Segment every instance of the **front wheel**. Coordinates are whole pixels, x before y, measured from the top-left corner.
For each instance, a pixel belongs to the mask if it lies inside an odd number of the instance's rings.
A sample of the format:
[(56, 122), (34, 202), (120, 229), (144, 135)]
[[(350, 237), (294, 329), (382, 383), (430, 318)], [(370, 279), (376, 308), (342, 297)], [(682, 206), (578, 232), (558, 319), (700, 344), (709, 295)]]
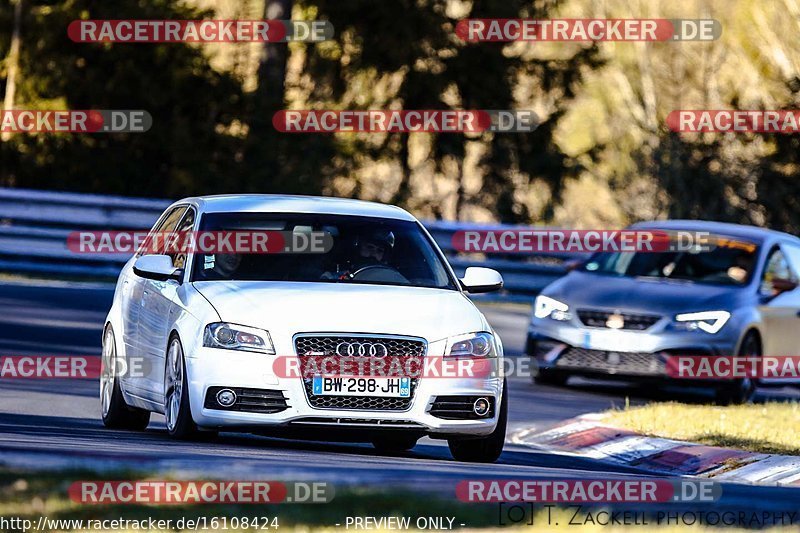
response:
[[(756, 384), (753, 378), (746, 377), (732, 381), (717, 388), (715, 392), (715, 402), (720, 405), (734, 405), (743, 404), (749, 402), (755, 394), (756, 390)], [(761, 343), (757, 333), (750, 331), (746, 335), (739, 350), (738, 356), (743, 357), (761, 357), (762, 354)]]
[(474, 439), (448, 439), (448, 445), (452, 455), (457, 460), (467, 462), (493, 463), (499, 458), (503, 450), (506, 436), (508, 404), (507, 384), (504, 379), (502, 397), (497, 425), (494, 431), (487, 436)]
[(119, 381), (116, 371), (117, 363), (116, 345), (112, 327), (108, 325), (106, 329), (103, 338), (100, 385), (101, 414), (104, 426), (108, 428), (142, 431), (148, 426), (150, 418), (150, 412), (146, 410), (129, 406), (125, 401), (120, 388)]
[(177, 336), (173, 336), (170, 341), (167, 353), (165, 375), (165, 414), (167, 430), (170, 436), (177, 439), (189, 439), (195, 437), (198, 433), (198, 429), (192, 418), (188, 390), (188, 381), (186, 377), (186, 368), (182, 346)]

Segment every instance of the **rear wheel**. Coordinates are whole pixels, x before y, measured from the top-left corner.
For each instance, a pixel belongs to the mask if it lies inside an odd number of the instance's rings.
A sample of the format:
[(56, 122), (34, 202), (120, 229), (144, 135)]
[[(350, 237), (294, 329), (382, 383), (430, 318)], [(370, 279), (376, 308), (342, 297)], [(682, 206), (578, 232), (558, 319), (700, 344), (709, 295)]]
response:
[(100, 381), (100, 394), (102, 418), (104, 425), (109, 428), (143, 431), (148, 425), (150, 418), (150, 412), (143, 409), (128, 406), (125, 401), (120, 388), (118, 376), (116, 375), (117, 359), (115, 339), (112, 327), (108, 325), (103, 336), (102, 359), (102, 367)]
[(500, 456), (504, 447), (506, 433), (508, 404), (507, 385), (504, 379), (500, 409), (497, 426), (493, 432), (487, 436), (473, 439), (448, 439), (448, 443), (451, 453), (456, 460), (468, 462), (494, 463)]
[(373, 438), (372, 443), (377, 450), (383, 453), (395, 453), (407, 451), (413, 449), (416, 445), (419, 438), (415, 435), (410, 435), (398, 434), (396, 435), (386, 435)]
[[(753, 378), (746, 377), (744, 378), (735, 380), (719, 387), (715, 390), (715, 400), (718, 405), (733, 405), (746, 403), (752, 399), (756, 389), (756, 384)], [(739, 350), (738, 356), (743, 357), (761, 357), (762, 353), (761, 343), (758, 334), (754, 331), (750, 331), (746, 335)]]

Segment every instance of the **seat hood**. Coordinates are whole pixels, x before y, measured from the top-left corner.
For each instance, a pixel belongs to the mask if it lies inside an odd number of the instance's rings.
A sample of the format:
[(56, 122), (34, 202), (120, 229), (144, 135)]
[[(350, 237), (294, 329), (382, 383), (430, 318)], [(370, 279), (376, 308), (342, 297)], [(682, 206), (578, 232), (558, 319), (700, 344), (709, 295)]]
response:
[(542, 293), (567, 303), (573, 310), (581, 308), (615, 310), (647, 314), (673, 314), (712, 310), (731, 310), (748, 294), (747, 288), (698, 283), (676, 280), (612, 276), (575, 271), (548, 286)]

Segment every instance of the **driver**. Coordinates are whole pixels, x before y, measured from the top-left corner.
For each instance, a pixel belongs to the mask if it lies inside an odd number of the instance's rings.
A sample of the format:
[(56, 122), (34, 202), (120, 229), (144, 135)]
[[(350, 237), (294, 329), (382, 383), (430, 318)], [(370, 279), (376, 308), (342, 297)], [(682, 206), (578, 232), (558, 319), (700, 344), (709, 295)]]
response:
[(741, 284), (745, 282), (753, 266), (753, 258), (748, 255), (740, 254), (735, 257), (734, 264), (727, 270), (727, 274), (734, 282)]
[(382, 265), (387, 263), (389, 254), (393, 248), (395, 243), (395, 239), (394, 234), (390, 231), (376, 231), (357, 240), (358, 254), (353, 264), (354, 270), (374, 265)]
[(204, 272), (207, 278), (211, 274), (215, 277), (221, 279), (230, 279), (232, 275), (236, 272), (241, 264), (242, 258), (241, 254), (235, 253), (217, 253), (212, 255), (205, 255), (203, 264)]
[(352, 279), (353, 275), (362, 269), (373, 266), (379, 266), (386, 265), (395, 244), (395, 237), (393, 232), (385, 230), (377, 230), (368, 234), (357, 237), (355, 241), (355, 257), (348, 261), (343, 269), (337, 269), (337, 273), (326, 272), (322, 275), (322, 279)]

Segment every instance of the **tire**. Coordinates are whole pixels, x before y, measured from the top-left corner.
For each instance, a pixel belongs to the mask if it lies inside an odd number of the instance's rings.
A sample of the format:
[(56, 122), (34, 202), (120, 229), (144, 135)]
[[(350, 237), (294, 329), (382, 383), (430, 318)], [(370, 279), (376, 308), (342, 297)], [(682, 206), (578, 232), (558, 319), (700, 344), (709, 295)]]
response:
[[(756, 381), (752, 378), (742, 378), (718, 387), (715, 392), (715, 403), (719, 405), (737, 405), (746, 403), (750, 401), (754, 395), (756, 390)], [(751, 331), (746, 334), (739, 351), (738, 356), (761, 357), (762, 353), (761, 343), (758, 335), (755, 331)]]
[(179, 440), (187, 440), (199, 437), (199, 431), (192, 418), (186, 376), (186, 368), (182, 346), (176, 334), (170, 338), (166, 356), (165, 375), (164, 379), (165, 385), (165, 415), (167, 430), (170, 436)]
[(497, 426), (493, 432), (487, 436), (473, 439), (448, 439), (448, 445), (452, 455), (457, 461), (488, 463), (494, 463), (500, 456), (504, 447), (507, 425), (508, 403), (507, 385), (504, 379), (502, 393), (502, 397)]
[(380, 452), (385, 453), (396, 453), (408, 451), (412, 449), (416, 446), (419, 437), (415, 435), (397, 434), (393, 436), (392, 434), (373, 438), (372, 443), (375, 448)]
[(560, 372), (550, 369), (544, 369), (540, 368), (535, 376), (533, 376), (533, 382), (537, 384), (557, 386), (565, 386), (569, 377), (569, 376)]
[(150, 420), (150, 412), (146, 410), (127, 405), (122, 394), (116, 372), (116, 348), (115, 339), (112, 327), (108, 324), (103, 336), (102, 359), (102, 369), (100, 379), (100, 396), (102, 420), (105, 427), (113, 429), (121, 429), (139, 431), (145, 430)]

